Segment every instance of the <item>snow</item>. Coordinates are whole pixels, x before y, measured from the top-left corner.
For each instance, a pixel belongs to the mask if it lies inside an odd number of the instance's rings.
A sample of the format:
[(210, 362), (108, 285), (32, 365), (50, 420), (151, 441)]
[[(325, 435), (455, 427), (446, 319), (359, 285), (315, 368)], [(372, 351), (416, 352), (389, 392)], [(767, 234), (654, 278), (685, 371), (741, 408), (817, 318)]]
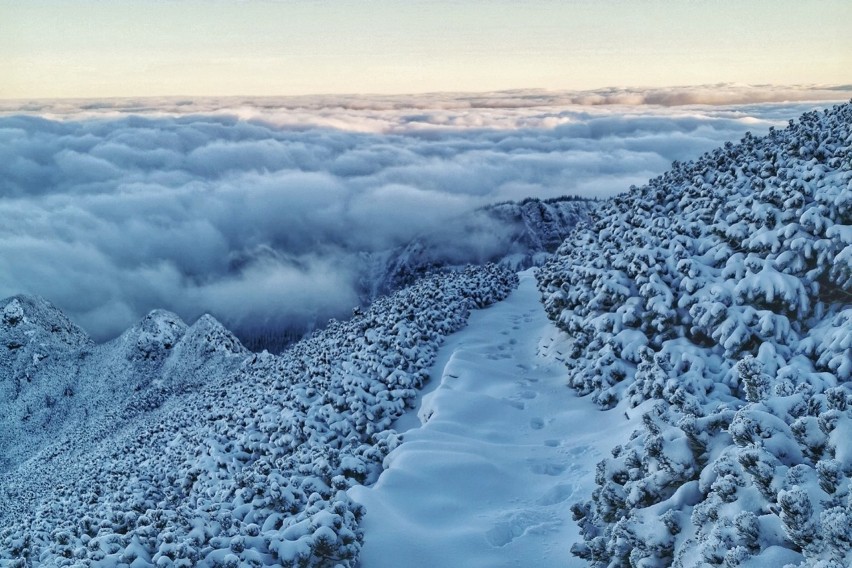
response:
[[(520, 287), (504, 301), (472, 314), (467, 327), (449, 338), (440, 350), (430, 374), (436, 388), (422, 396), (416, 416), (424, 423), (404, 432), (404, 443), (386, 457), (386, 469), (373, 487), (355, 486), (348, 491), (352, 499), (365, 505), (367, 512), (362, 524), (366, 536), (360, 562), (363, 568), (457, 566), (473, 567), (518, 566), (586, 566), (585, 562), (571, 555), (571, 545), (581, 540), (570, 509), (572, 503), (593, 490), (595, 467), (602, 450), (624, 440), (636, 424), (626, 419), (622, 408), (602, 412), (588, 399), (578, 398), (566, 385), (566, 370), (560, 356), (567, 338), (548, 321), (539, 301), (533, 270), (520, 273)], [(413, 411), (395, 425), (400, 432), (415, 421)]]

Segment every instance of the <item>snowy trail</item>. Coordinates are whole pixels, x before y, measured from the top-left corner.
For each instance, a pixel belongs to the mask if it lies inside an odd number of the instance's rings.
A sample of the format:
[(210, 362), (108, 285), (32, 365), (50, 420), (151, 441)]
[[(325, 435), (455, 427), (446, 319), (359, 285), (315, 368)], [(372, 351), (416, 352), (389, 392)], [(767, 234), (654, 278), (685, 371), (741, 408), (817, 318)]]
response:
[(570, 504), (592, 493), (595, 465), (601, 454), (629, 434), (634, 422), (626, 420), (622, 409), (599, 412), (588, 399), (579, 399), (565, 385), (565, 367), (559, 360), (559, 335), (543, 313), (532, 271), (522, 273), (519, 289), (503, 302), (473, 314), (467, 327), (449, 338), (441, 349), (432, 372), (434, 391), (424, 394), (418, 414), (405, 417), (396, 426), (405, 433), (405, 442), (388, 457), (388, 468), (373, 487), (354, 487), (349, 494), (367, 508), (361, 564), (362, 568), (413, 567), (585, 566), (570, 554), (570, 546), (579, 540), (578, 529), (571, 518)]

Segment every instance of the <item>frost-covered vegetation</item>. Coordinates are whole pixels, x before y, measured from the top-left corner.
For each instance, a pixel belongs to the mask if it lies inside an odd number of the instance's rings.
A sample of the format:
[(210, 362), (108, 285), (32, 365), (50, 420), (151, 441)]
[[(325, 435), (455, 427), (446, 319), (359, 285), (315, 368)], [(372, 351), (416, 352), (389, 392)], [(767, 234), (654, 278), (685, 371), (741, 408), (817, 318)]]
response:
[(746, 135), (739, 144), (727, 144), (693, 162), (675, 163), (670, 172), (603, 205), (597, 221), (573, 234), (540, 273), (539, 282), (548, 316), (574, 339), (568, 362), (571, 386), (604, 408), (658, 401), (643, 417), (643, 428), (598, 465), (596, 490), (589, 500), (573, 507), (585, 539), (572, 550), (596, 567), (717, 566), (813, 566), (835, 568), (852, 564), (852, 315), (852, 103), (821, 112), (811, 112), (762, 138)]
[[(572, 233), (538, 275), (546, 312), (571, 340), (566, 358), (570, 385), (603, 408), (641, 418), (642, 427), (598, 464), (595, 493), (572, 508), (584, 537), (572, 550), (595, 567), (790, 566), (833, 568), (852, 565), (852, 315), (852, 104), (807, 114), (786, 129), (725, 146), (606, 203), (563, 200), (500, 204), (480, 211), (477, 220), (366, 260), (364, 298), (409, 282), (413, 284), (298, 343), (279, 356), (251, 353), (213, 318), (203, 317), (190, 327), (172, 313), (156, 310), (115, 340), (99, 346), (51, 304), (21, 295), (0, 304), (0, 566), (356, 566), (363, 538), (359, 524), (365, 509), (346, 495), (351, 486), (375, 482), (389, 452), (401, 442), (392, 423), (412, 405), (444, 336), (464, 326), (469, 310), (504, 299), (517, 281), (511, 269), (539, 262), (578, 220), (593, 214), (595, 222)], [(470, 261), (498, 260), (503, 264), (437, 274), (433, 270)], [(446, 250), (443, 243), (472, 232), (482, 238)]]
[[(358, 524), (365, 511), (344, 492), (354, 484), (374, 482), (388, 452), (401, 442), (391, 423), (408, 408), (423, 383), (443, 337), (465, 325), (470, 310), (503, 299), (517, 283), (516, 275), (493, 265), (428, 277), (355, 313), (350, 321), (333, 323), (280, 356), (247, 354), (236, 340), (209, 317), (189, 328), (170, 313), (157, 311), (112, 343), (95, 348), (80, 330), (43, 301), (19, 297), (4, 302), (2, 336), (7, 343), (3, 369), (12, 377), (24, 377), (17, 394), (4, 393), (11, 402), (23, 396), (42, 404), (62, 369), (102, 361), (88, 369), (108, 373), (121, 366), (142, 371), (108, 377), (90, 377), (88, 373), (67, 374), (76, 392), (66, 398), (94, 397), (79, 410), (67, 403), (65, 425), (32, 442), (27, 461), (7, 464), (0, 476), (0, 566), (354, 566), (363, 539)], [(141, 384), (120, 384), (123, 377), (151, 379)], [(136, 414), (133, 421), (121, 417), (128, 411)], [(3, 387), (15, 382), (3, 375)]]

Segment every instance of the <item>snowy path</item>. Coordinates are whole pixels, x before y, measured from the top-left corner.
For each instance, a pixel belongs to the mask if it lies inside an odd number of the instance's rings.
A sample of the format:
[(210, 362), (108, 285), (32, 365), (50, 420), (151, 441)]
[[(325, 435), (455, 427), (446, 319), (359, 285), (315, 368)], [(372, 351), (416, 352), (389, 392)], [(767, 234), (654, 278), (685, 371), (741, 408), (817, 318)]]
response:
[(432, 373), (434, 390), (424, 395), (418, 416), (427, 422), (422, 426), (413, 413), (399, 421), (397, 428), (405, 433), (405, 442), (388, 457), (389, 467), (373, 487), (354, 487), (349, 494), (367, 507), (362, 568), (400, 567), (558, 567), (586, 565), (570, 554), (570, 546), (579, 539), (577, 527), (571, 519), (570, 504), (592, 493), (595, 463), (619, 440), (630, 434), (630, 424), (621, 410), (598, 412), (588, 399), (578, 399), (565, 385), (565, 369), (558, 357), (557, 333), (542, 311), (532, 271), (522, 272), (520, 287), (507, 300), (472, 315), (468, 327), (450, 337), (440, 351)]

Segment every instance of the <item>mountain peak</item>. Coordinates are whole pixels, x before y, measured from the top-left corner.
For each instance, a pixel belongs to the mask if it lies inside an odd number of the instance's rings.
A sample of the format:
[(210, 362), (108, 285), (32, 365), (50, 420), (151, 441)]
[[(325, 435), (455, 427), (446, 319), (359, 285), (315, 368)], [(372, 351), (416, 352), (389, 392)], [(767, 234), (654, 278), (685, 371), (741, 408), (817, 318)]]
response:
[(176, 314), (167, 310), (155, 309), (150, 312), (136, 325), (130, 329), (123, 335), (129, 347), (128, 359), (157, 360), (165, 358), (170, 350), (183, 338), (187, 331), (188, 327), (184, 321)]
[(196, 357), (217, 352), (224, 354), (233, 354), (246, 355), (250, 352), (242, 344), (237, 337), (222, 325), (219, 321), (209, 314), (204, 314), (191, 326), (187, 329), (178, 347), (180, 351), (187, 354), (191, 353)]
[(34, 343), (77, 348), (92, 342), (83, 330), (75, 324), (58, 308), (44, 298), (28, 295), (16, 295), (0, 301), (0, 311), (3, 315), (0, 319), (0, 339), (10, 351)]

